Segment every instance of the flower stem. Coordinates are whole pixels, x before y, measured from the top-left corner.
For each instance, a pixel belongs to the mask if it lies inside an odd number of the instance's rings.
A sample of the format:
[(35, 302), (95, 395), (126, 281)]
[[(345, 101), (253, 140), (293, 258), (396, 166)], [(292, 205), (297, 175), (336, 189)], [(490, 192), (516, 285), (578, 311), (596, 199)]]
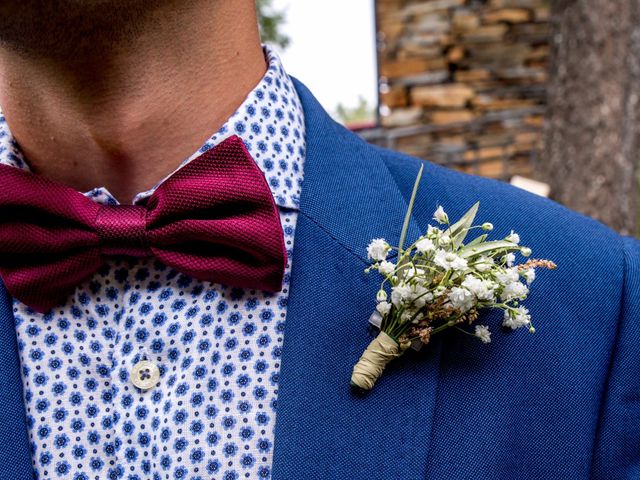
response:
[(424, 167), (422, 162), (414, 184), (411, 197), (405, 217), (400, 237), (399, 246), (399, 253), (402, 253), (405, 239), (411, 217), (412, 212), (414, 203), (417, 193)]

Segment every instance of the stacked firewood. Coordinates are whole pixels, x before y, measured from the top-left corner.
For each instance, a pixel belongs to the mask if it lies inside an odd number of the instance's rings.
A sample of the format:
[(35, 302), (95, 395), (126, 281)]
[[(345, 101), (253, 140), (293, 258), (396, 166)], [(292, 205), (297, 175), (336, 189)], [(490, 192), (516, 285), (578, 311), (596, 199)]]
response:
[(405, 152), (481, 175), (506, 178), (514, 174), (529, 175), (541, 146), (550, 39), (549, 0), (377, 0), (378, 46), (380, 85), (381, 122), (386, 136), (393, 139), (391, 146)]

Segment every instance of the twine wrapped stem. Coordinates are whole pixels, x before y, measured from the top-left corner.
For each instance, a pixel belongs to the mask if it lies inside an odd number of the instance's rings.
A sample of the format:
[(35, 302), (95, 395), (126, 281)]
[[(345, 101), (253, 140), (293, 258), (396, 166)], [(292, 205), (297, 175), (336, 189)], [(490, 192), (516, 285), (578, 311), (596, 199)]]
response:
[(386, 333), (382, 331), (378, 335), (368, 346), (354, 367), (351, 379), (351, 385), (359, 388), (363, 390), (371, 390), (388, 363), (395, 358), (401, 356), (405, 349), (400, 346), (396, 341)]

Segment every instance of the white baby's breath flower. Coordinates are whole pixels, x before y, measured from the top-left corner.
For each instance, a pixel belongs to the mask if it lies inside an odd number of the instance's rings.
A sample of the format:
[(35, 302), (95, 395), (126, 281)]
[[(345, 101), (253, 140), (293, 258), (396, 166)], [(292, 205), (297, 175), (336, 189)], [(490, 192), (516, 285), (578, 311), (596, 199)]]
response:
[(387, 299), (387, 294), (385, 290), (381, 289), (377, 292), (376, 296), (376, 300), (379, 302), (386, 301)]
[(483, 283), (482, 279), (468, 273), (464, 278), (464, 279), (461, 285), (469, 290), (474, 294), (478, 291), (483, 287)]
[(506, 285), (519, 280), (519, 273), (517, 267), (510, 267), (501, 272), (496, 274), (496, 280), (502, 285), (506, 286)]
[(428, 226), (427, 224), (427, 232), (426, 236), (429, 238), (438, 238), (443, 232), (439, 228), (429, 224)]
[(519, 235), (512, 230), (511, 229), (511, 233), (504, 239), (507, 241), (517, 244), (520, 242), (520, 238)]
[(410, 310), (412, 309), (408, 309), (404, 311), (403, 312), (400, 316), (401, 322), (405, 323), (406, 322), (410, 321), (415, 313), (415, 311)]
[(458, 309), (463, 313), (467, 311), (473, 307), (474, 303), (474, 295), (470, 291), (465, 288), (455, 286), (451, 290), (448, 295), (448, 299), (450, 303), (454, 308)]
[(528, 292), (528, 287), (520, 281), (518, 281), (507, 284), (500, 295), (500, 298), (505, 302), (516, 299), (524, 299)]
[(532, 251), (529, 247), (522, 247), (520, 251), (521, 251), (521, 253), (524, 257), (528, 257), (531, 255)]
[(459, 271), (463, 271), (467, 269), (468, 265), (468, 264), (467, 260), (463, 258), (456, 255), (456, 256), (451, 263), (451, 266), (453, 270)]
[(416, 250), (421, 253), (426, 253), (431, 251), (435, 249), (435, 246), (432, 240), (427, 238), (423, 238), (416, 242)]
[(402, 274), (404, 279), (408, 281), (411, 280), (424, 278), (425, 274), (425, 270), (416, 267), (412, 264), (408, 264), (402, 268)]
[(448, 259), (447, 255), (455, 255), (453, 254), (449, 254), (446, 250), (442, 249), (437, 249), (434, 256), (433, 261), (434, 263), (444, 269), (450, 269), (450, 262)]
[(391, 274), (394, 272), (395, 268), (395, 264), (391, 262), (384, 260), (379, 264), (379, 265), (378, 269), (380, 273), (386, 276)]
[(494, 264), (493, 258), (485, 256), (480, 256), (473, 267), (480, 272), (486, 272), (490, 270)]
[(510, 310), (505, 310), (504, 314), (503, 323), (504, 326), (509, 327), (515, 330), (520, 327), (528, 325), (530, 322), (530, 317), (529, 312), (527, 308), (521, 305), (516, 308), (516, 311)]
[(383, 316), (384, 316), (389, 312), (391, 308), (391, 304), (388, 302), (384, 301), (379, 303), (376, 306), (376, 310)]
[(433, 300), (433, 294), (428, 289), (421, 285), (414, 285), (412, 288), (412, 292), (411, 299), (414, 306), (418, 309), (424, 307), (428, 301), (429, 302)]
[(438, 207), (434, 213), (434, 214), (433, 218), (442, 224), (445, 224), (449, 222), (447, 213), (444, 210), (442, 206), (438, 206)]
[(482, 229), (488, 231), (492, 230), (493, 228), (493, 224), (489, 222), (486, 222), (482, 224)]
[(433, 260), (435, 264), (446, 270), (452, 269), (455, 270), (463, 270), (467, 268), (468, 264), (467, 260), (463, 258), (452, 252), (448, 252), (443, 249), (437, 249)]
[(479, 338), (483, 343), (490, 343), (491, 341), (491, 333), (488, 327), (489, 326), (481, 325), (476, 325), (475, 328), (475, 336)]
[(403, 283), (393, 287), (391, 297), (392, 303), (397, 307), (399, 307), (405, 303), (410, 297), (412, 292), (410, 287)]
[(367, 249), (368, 258), (377, 261), (381, 261), (386, 259), (388, 252), (391, 248), (389, 244), (382, 238), (378, 238), (372, 240), (368, 246)]
[(507, 266), (512, 267), (515, 260), (515, 254), (510, 252), (505, 255), (504, 255), (503, 259)]
[(528, 268), (523, 274), (528, 285), (532, 283), (535, 278), (535, 269), (533, 268)]
[(480, 300), (484, 300), (493, 301), (495, 298), (494, 290), (496, 286), (494, 282), (484, 280), (469, 274), (466, 275), (464, 280), (461, 284), (461, 286), (466, 288), (470, 291)]
[(451, 241), (451, 239), (449, 235), (444, 234), (440, 236), (439, 240), (439, 244), (442, 245), (448, 245)]

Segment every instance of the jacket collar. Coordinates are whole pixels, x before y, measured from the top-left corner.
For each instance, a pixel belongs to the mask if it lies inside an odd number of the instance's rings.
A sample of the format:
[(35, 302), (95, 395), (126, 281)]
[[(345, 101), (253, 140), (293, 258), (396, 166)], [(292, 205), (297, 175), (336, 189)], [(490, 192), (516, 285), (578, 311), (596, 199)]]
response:
[[(397, 244), (400, 231), (398, 220), (402, 223), (407, 206), (407, 199), (403, 196), (411, 192), (401, 192), (381, 156), (382, 149), (367, 143), (331, 118), (304, 84), (291, 75), (303, 107), (306, 133), (306, 149), (305, 172), (300, 207), (303, 214), (309, 217), (331, 235), (341, 245), (366, 261), (366, 247), (372, 239), (384, 233), (388, 235), (387, 241)], [(420, 229), (412, 217), (407, 238), (419, 235)]]

